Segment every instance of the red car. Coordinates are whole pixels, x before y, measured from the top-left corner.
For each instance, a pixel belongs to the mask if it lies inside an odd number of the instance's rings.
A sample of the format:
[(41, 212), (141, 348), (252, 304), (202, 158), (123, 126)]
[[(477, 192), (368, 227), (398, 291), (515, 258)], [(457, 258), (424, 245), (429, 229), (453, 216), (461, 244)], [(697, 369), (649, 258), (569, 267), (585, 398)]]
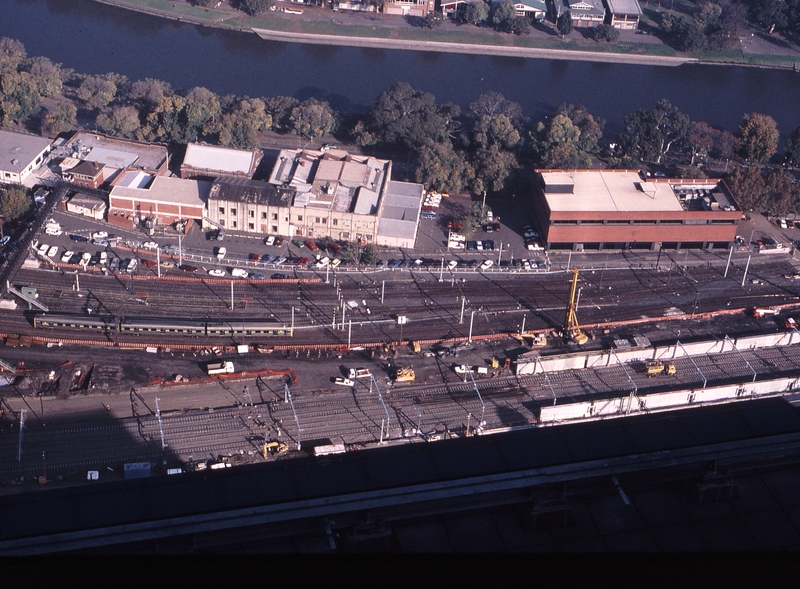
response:
[(153, 268), (157, 267), (157, 263), (154, 261), (147, 259), (142, 259), (141, 262), (143, 265), (149, 268)]
[(296, 264), (296, 265), (301, 267), (307, 265), (309, 262), (309, 258), (305, 257), (300, 257), (302, 258), (299, 258)]
[(317, 245), (314, 242), (310, 241), (305, 241), (304, 244), (307, 247), (312, 251), (316, 251), (319, 249)]
[(259, 254), (254, 253), (250, 253), (249, 255), (249, 259), (252, 261), (259, 261), (260, 257)]
[(177, 267), (184, 271), (189, 272), (196, 272), (198, 271), (198, 267), (193, 266), (184, 264)]
[(341, 246), (334, 242), (331, 242), (328, 247), (331, 251), (335, 253), (341, 253)]

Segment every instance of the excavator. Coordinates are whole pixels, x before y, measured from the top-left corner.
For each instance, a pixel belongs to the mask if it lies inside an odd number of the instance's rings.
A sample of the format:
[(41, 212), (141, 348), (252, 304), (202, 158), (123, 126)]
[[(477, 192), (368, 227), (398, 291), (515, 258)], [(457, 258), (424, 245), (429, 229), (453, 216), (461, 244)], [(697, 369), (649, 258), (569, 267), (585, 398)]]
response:
[(578, 321), (576, 311), (576, 299), (577, 285), (579, 274), (578, 268), (575, 265), (572, 269), (573, 276), (571, 284), (570, 294), (563, 329), (563, 337), (572, 341), (579, 345), (585, 344), (590, 339), (587, 335), (581, 331)]

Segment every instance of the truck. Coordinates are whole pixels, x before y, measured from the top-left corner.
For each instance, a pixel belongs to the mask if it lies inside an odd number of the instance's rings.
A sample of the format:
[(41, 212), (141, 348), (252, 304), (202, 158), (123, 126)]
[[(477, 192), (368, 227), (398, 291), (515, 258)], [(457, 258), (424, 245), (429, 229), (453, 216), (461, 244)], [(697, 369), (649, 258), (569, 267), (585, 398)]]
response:
[(53, 236), (59, 236), (63, 233), (60, 224), (52, 218), (47, 221), (45, 228), (45, 234)]
[(656, 376), (661, 374), (670, 375), (674, 375), (676, 371), (674, 364), (665, 364), (659, 361), (649, 361), (645, 363), (647, 377), (651, 377)]
[(394, 380), (397, 382), (413, 382), (415, 379), (415, 374), (414, 370), (412, 366), (406, 367), (396, 367), (394, 374)]
[(754, 318), (762, 318), (768, 316), (773, 316), (779, 314), (779, 310), (772, 308), (759, 308), (757, 307), (753, 309), (752, 314)]
[(351, 368), (348, 375), (349, 379), (353, 379), (368, 378), (372, 376), (371, 371), (366, 368)]
[(233, 362), (229, 361), (223, 361), (221, 362), (213, 362), (206, 365), (206, 370), (209, 375), (226, 374), (230, 374), (234, 372), (234, 366)]

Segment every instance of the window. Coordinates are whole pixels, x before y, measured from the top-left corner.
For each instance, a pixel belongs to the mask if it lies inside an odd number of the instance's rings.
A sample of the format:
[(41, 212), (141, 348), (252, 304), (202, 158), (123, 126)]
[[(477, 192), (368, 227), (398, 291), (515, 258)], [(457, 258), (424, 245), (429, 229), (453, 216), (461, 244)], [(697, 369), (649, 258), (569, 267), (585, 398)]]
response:
[(220, 219), (219, 222), (219, 223), (223, 228), (225, 225), (225, 221), (224, 219)]
[(338, 219), (334, 218), (333, 220), (332, 218), (332, 225), (337, 226), (338, 224)]
[(272, 231), (273, 233), (277, 233), (278, 231), (278, 227), (277, 225), (273, 225), (272, 227)]
[(304, 221), (303, 220), (303, 216), (302, 215), (298, 215), (297, 217), (297, 221), (300, 222)]
[(254, 223), (248, 223), (248, 226), (249, 230), (254, 230)]
[(343, 232), (341, 233), (342, 239), (349, 239), (350, 235), (349, 232)]
[(219, 207), (219, 212), (220, 214), (224, 214), (225, 212), (225, 208), (223, 207)]
[(273, 213), (272, 216), (272, 220), (278, 221), (278, 215), (277, 213)]
[(230, 210), (230, 214), (232, 215), (236, 215), (237, 214), (237, 210), (235, 208), (231, 208)]
[(374, 237), (370, 234), (367, 234), (366, 237), (367, 241), (372, 241), (372, 237)]
[(261, 219), (265, 220), (266, 218), (267, 220), (267, 214), (266, 212), (262, 212), (261, 215)]
[(318, 217), (315, 218), (315, 223), (319, 224), (322, 223), (322, 219)]
[(254, 218), (255, 216), (255, 211), (251, 210), (249, 212), (249, 216), (250, 218)]
[(232, 228), (236, 228), (237, 227), (237, 223), (234, 219), (234, 221), (232, 221), (232, 225), (231, 226)]

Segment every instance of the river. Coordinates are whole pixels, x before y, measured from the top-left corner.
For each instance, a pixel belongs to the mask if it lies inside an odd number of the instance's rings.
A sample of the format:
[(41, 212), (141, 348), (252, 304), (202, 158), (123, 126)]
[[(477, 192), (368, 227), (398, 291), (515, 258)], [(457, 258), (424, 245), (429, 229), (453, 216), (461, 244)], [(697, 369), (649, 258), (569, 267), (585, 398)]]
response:
[(800, 73), (733, 66), (687, 65), (676, 67), (648, 66), (324, 46), (263, 41), (254, 34), (209, 29), (123, 10), (86, 0), (2, 0), (0, 11), (0, 35), (21, 40), (30, 56), (43, 55), (78, 72), (96, 74), (114, 71), (134, 80), (150, 77), (170, 82), (175, 89), (203, 86), (219, 94), (259, 96), (290, 95), (302, 100), (311, 97), (329, 101), (336, 110), (359, 113), (368, 109), (380, 92), (398, 80), (435, 95), (438, 102), (453, 102), (465, 106), (483, 92), (496, 91), (521, 104), (524, 114), (538, 120), (550, 115), (560, 102), (583, 104), (594, 114), (607, 119), (606, 134), (611, 139), (620, 129), (624, 116), (640, 108), (651, 109), (660, 98), (666, 98), (692, 118), (734, 131), (745, 112), (761, 112), (774, 117), (784, 138), (800, 125)]

